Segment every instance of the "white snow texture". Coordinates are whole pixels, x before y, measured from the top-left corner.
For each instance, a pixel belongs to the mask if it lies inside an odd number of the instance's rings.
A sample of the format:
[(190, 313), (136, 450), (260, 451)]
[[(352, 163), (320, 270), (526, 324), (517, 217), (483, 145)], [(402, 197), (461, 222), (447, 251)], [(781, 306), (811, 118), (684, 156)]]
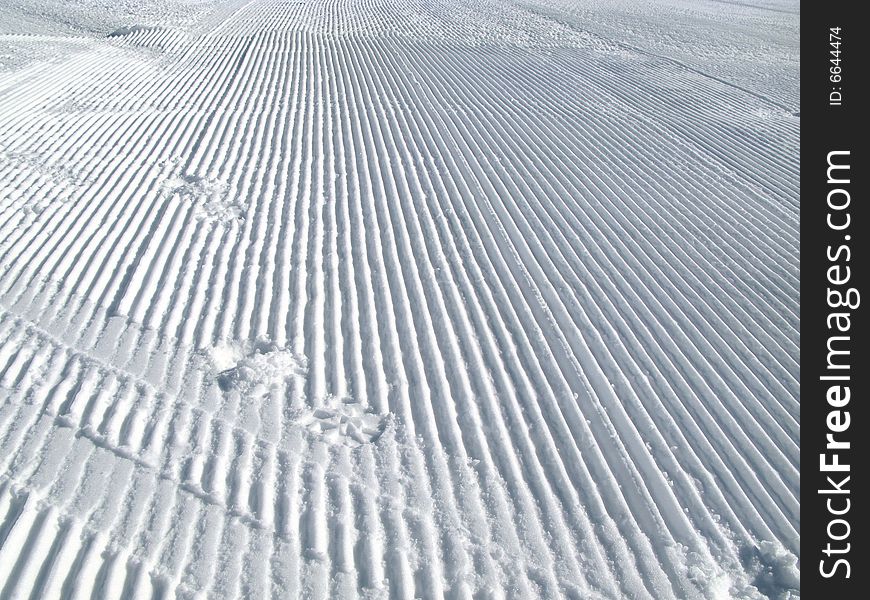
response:
[(0, 598), (170, 599), (183, 598), (730, 599), (799, 598), (799, 4), (791, 0), (4, 0), (0, 5)]

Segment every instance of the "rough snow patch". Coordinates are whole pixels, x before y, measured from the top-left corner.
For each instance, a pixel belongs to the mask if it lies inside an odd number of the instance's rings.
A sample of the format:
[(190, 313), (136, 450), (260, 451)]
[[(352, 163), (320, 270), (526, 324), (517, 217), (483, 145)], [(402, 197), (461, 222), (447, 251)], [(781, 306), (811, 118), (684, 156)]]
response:
[(226, 392), (237, 391), (247, 397), (264, 395), (271, 388), (285, 385), (291, 377), (304, 377), (307, 370), (305, 359), (285, 348), (261, 337), (252, 343), (234, 342), (223, 342), (205, 351), (220, 389)]
[(323, 405), (310, 410), (302, 411), (298, 417), (298, 423), (304, 427), (316, 437), (330, 444), (343, 444), (353, 448), (358, 446), (376, 441), (383, 432), (386, 425), (387, 416), (376, 414), (359, 403), (351, 399), (341, 399), (330, 396), (324, 399)]
[(164, 182), (163, 189), (166, 194), (178, 197), (181, 201), (192, 205), (195, 216), (198, 220), (224, 222), (242, 218), (242, 206), (236, 201), (230, 200), (226, 184), (216, 179), (207, 178), (191, 174), (172, 176)]

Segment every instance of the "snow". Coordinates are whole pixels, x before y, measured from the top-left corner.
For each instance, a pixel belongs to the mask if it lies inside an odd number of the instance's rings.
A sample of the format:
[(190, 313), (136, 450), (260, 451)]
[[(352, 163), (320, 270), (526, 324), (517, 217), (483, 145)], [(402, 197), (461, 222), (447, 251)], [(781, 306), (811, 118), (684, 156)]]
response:
[(799, 598), (799, 5), (797, 1), (566, 0), (11, 0), (0, 5), (0, 598)]

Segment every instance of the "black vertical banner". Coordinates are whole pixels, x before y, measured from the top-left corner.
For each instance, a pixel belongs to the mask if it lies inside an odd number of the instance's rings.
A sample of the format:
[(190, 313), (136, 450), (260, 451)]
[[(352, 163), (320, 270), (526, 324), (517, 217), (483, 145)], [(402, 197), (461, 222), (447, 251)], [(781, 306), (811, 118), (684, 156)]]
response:
[(865, 85), (867, 52), (865, 23), (858, 13), (858, 2), (804, 2), (801, 8), (801, 317), (801, 581), (804, 598), (864, 599), (870, 576), (867, 547), (870, 543), (864, 515), (868, 507), (868, 468), (870, 428), (866, 406), (870, 365), (867, 361), (867, 323), (864, 293), (867, 269), (866, 236), (870, 229), (866, 205), (867, 157), (863, 114), (868, 108)]

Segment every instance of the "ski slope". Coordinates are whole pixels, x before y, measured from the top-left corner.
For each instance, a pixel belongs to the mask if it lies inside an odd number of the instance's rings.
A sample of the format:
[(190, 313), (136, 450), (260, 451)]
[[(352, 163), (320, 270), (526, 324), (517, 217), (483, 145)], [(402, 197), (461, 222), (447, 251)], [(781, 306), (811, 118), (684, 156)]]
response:
[(9, 0), (0, 14), (0, 598), (643, 598), (799, 598), (799, 18), (797, 1), (397, 0)]

